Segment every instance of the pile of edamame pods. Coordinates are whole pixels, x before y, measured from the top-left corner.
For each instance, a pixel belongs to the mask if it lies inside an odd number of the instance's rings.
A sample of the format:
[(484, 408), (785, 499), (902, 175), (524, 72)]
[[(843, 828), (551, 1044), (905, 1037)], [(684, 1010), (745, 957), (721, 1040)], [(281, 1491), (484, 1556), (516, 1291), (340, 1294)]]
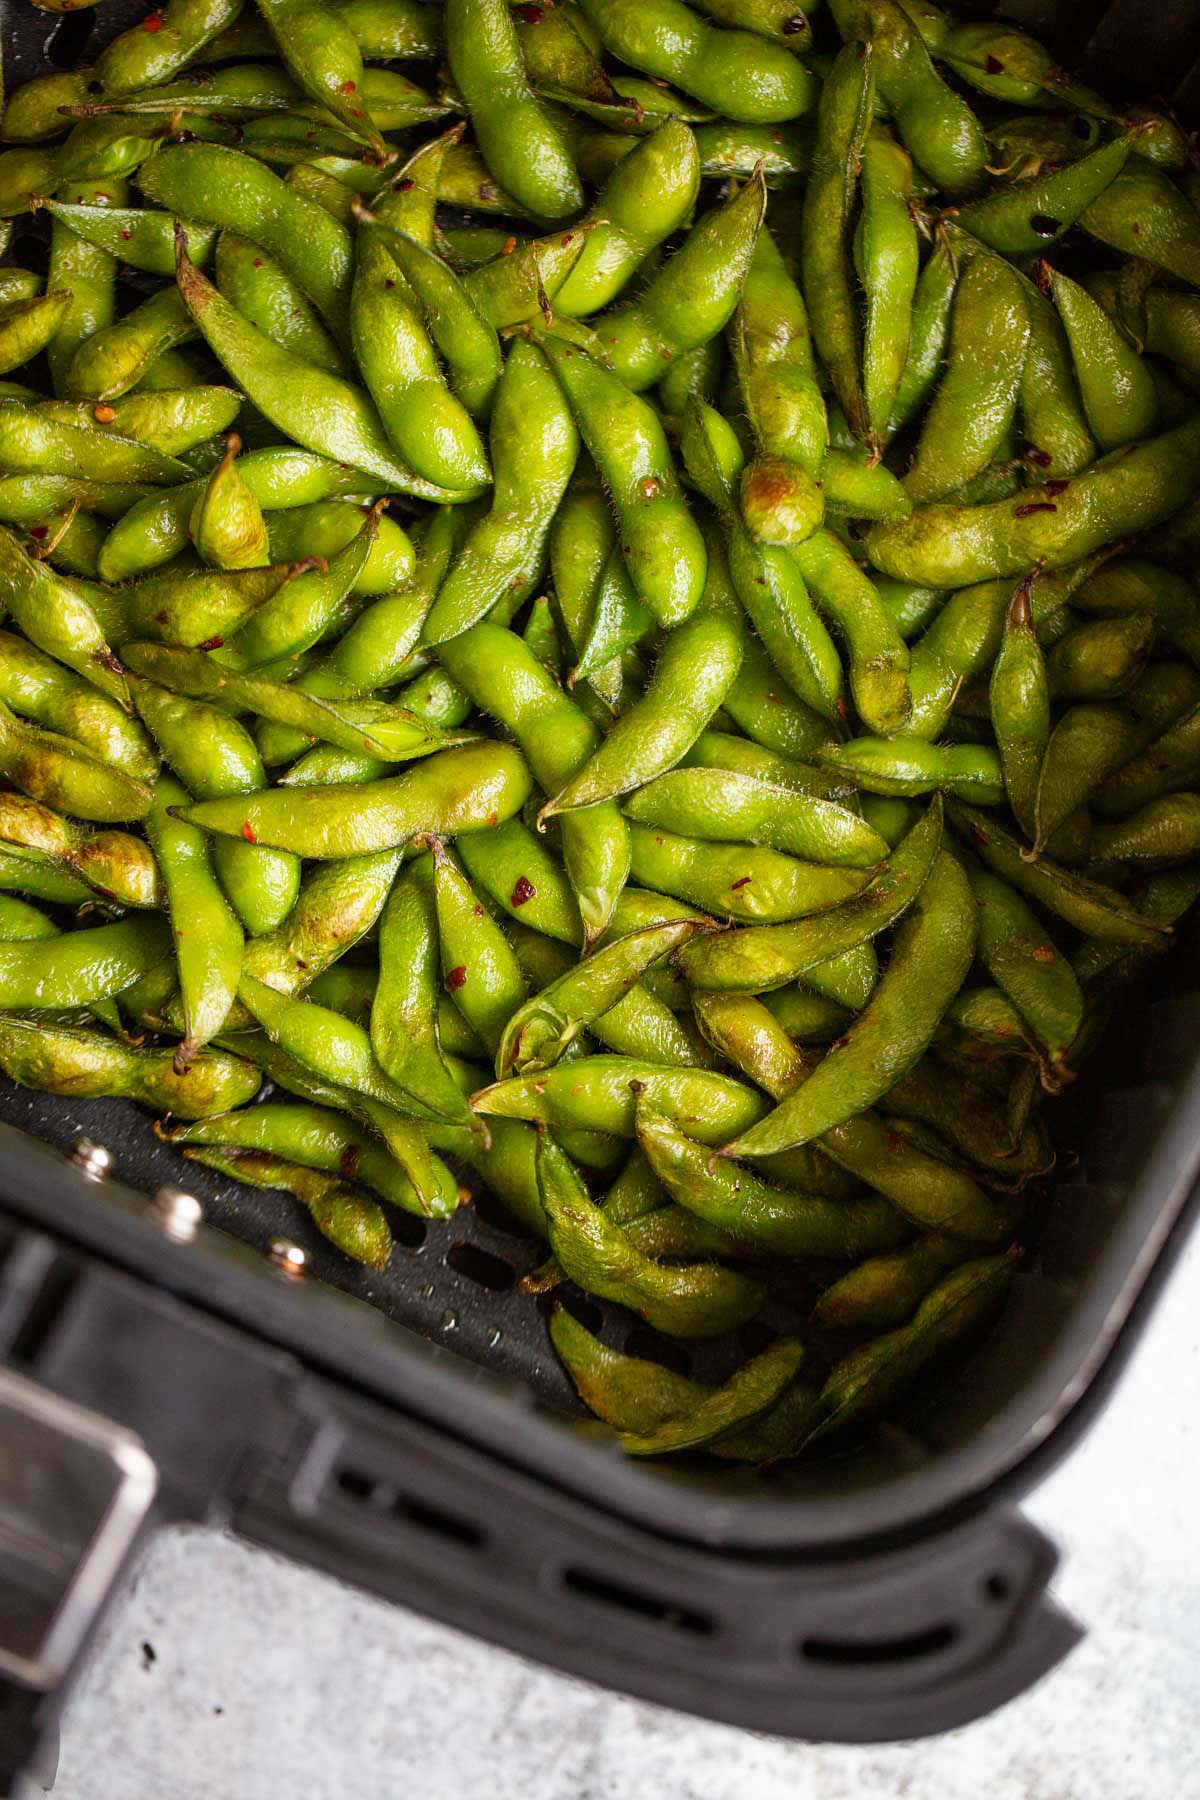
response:
[(656, 0), (256, 0), (167, 0), (82, 67), (45, 73), (7, 97), (0, 129), (0, 208), (28, 265), (0, 268), (0, 1068), (29, 1087), (140, 1100), (188, 1157), (293, 1197), (347, 1255), (381, 1268), (392, 1250), (386, 1207), (447, 1219), (479, 1182), (548, 1244), (530, 1291), (572, 1284), (681, 1339), (714, 1338), (756, 1318), (768, 1279), (818, 1296), (808, 1324), (709, 1386), (610, 1348), (559, 1304), (549, 1334), (582, 1398), (639, 1456), (691, 1449), (757, 1463), (800, 1454), (887, 1415), (935, 1365), (962, 1358), (1001, 1306), (1051, 1154), (1041, 1102), (1069, 1082), (1123, 981), (1140, 978), (1200, 889), (1200, 614), (1189, 570), (1200, 547), (1200, 182), (1190, 142), (1167, 112), (1106, 102), (1011, 25), (960, 21), (919, 0)]

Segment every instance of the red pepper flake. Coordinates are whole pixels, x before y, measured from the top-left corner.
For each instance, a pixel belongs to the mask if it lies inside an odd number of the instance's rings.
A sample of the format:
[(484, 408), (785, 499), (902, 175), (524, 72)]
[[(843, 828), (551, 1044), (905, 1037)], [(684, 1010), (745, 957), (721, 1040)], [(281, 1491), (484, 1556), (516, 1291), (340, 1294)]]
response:
[(155, 34), (162, 30), (165, 23), (164, 14), (158, 10), (150, 12), (142, 22), (142, 28), (146, 33)]
[(803, 13), (798, 12), (782, 22), (781, 30), (786, 35), (795, 35), (804, 31), (808, 22)]
[(394, 280), (389, 278), (390, 279), (385, 279), (384, 285), (386, 290), (392, 290), (395, 286)]
[(484, 909), (481, 904), (475, 904), (474, 911), (475, 916), (482, 917), (484, 914)]
[(347, 80), (340, 85), (337, 91), (343, 95), (349, 95), (357, 92), (357, 84), (352, 80)]
[(29, 535), (33, 538), (40, 541), (49, 536), (49, 527), (45, 525), (37, 525), (30, 528)]
[(1068, 480), (1056, 478), (1044, 483), (1044, 491), (1048, 497), (1057, 497), (1067, 490), (1070, 484)]
[(252, 265), (254, 269), (261, 269), (264, 265), (264, 259), (254, 257)]
[(568, 232), (560, 239), (561, 247), (569, 247), (573, 241), (574, 237), (574, 233)]
[(123, 241), (127, 241), (131, 238), (132, 234), (131, 230), (128, 228), (120, 228), (120, 236)]
[(1035, 446), (1028, 446), (1025, 455), (1027, 461), (1040, 468), (1048, 467), (1052, 464), (1053, 458), (1051, 454)]
[(93, 409), (93, 416), (96, 421), (105, 424), (112, 422), (117, 416), (115, 408), (105, 404), (98, 404)]
[(1036, 502), (1023, 505), (1015, 509), (1014, 518), (1022, 518), (1043, 512), (1057, 513), (1057, 506), (1051, 502)]
[(538, 4), (529, 3), (516, 5), (513, 10), (522, 22), (532, 25), (542, 22), (544, 14), (544, 8)]
[(506, 256), (512, 255), (516, 251), (518, 241), (514, 234), (506, 238), (500, 254)]
[(155, 621), (161, 625), (167, 625), (169, 615), (166, 609), (162, 609), (154, 614)]
[(445, 978), (445, 984), (448, 990), (452, 992), (462, 988), (467, 982), (467, 970), (465, 965), (457, 965), (448, 971)]
[(408, 192), (414, 187), (415, 183), (414, 179), (405, 177), (396, 184), (397, 191), (402, 192)]
[(522, 875), (517, 878), (511, 897), (511, 904), (515, 907), (523, 906), (535, 896), (536, 889), (526, 876)]
[(986, 848), (990, 844), (990, 840), (982, 829), (972, 822), (969, 827), (969, 833), (976, 846), (980, 848)]
[(752, 877), (748, 875), (735, 881), (731, 885), (731, 890), (736, 891), (741, 889), (750, 884)]
[(252, 826), (249, 820), (244, 820), (241, 829), (241, 835), (245, 841), (255, 845), (258, 841), (257, 835)]
[(1039, 213), (1035, 213), (1030, 216), (1029, 222), (1031, 229), (1036, 236), (1048, 238), (1055, 237), (1062, 229), (1062, 222), (1053, 216)]
[(340, 1154), (339, 1161), (339, 1171), (342, 1178), (346, 1180), (353, 1179), (358, 1164), (360, 1152), (359, 1147), (351, 1144), (344, 1147)]
[(985, 61), (985, 69), (987, 73), (994, 75), (1000, 74), (1004, 72), (1004, 63), (993, 54), (988, 54)]
[(498, 814), (493, 811), (487, 815), (486, 824), (490, 827), (495, 827), (498, 823)]
[[(224, 639), (218, 636), (215, 636), (200, 643), (197, 647), (204, 651), (211, 651), (223, 647)], [(224, 685), (223, 679), (220, 685)]]
[(661, 484), (657, 478), (648, 475), (640, 481), (639, 490), (642, 498), (649, 500), (658, 497), (661, 492)]

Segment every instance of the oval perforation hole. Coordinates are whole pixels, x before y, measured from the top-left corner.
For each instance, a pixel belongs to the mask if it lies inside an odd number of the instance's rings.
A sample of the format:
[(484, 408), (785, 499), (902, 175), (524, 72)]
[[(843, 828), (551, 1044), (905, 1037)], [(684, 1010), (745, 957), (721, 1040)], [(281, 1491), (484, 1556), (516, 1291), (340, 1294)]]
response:
[(838, 1665), (876, 1666), (924, 1660), (940, 1654), (955, 1644), (960, 1636), (959, 1628), (950, 1620), (924, 1630), (892, 1638), (854, 1640), (813, 1636), (804, 1638), (798, 1646), (799, 1655), (809, 1661)]
[(389, 1218), (393, 1239), (404, 1248), (410, 1251), (416, 1251), (424, 1246), (427, 1236), (427, 1225), (423, 1220), (402, 1210), (393, 1208), (389, 1213)]
[(623, 1613), (666, 1625), (676, 1630), (699, 1636), (712, 1636), (716, 1630), (716, 1620), (712, 1614), (647, 1591), (576, 1565), (570, 1565), (562, 1570), (561, 1582), (564, 1589)]
[(540, 1235), (514, 1216), (496, 1196), (486, 1189), (481, 1189), (472, 1196), (471, 1206), (474, 1212), (482, 1221), (496, 1230), (519, 1240), (536, 1240)]
[(475, 1284), (495, 1293), (505, 1292), (513, 1286), (516, 1278), (514, 1269), (508, 1262), (474, 1244), (460, 1241), (453, 1244), (446, 1253), (445, 1261), (448, 1266)]

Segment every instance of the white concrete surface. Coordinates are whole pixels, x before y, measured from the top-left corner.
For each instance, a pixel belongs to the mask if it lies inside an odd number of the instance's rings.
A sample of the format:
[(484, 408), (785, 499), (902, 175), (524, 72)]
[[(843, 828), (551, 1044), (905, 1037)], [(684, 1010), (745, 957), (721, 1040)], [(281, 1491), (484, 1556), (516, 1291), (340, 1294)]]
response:
[(1115, 1401), (1084, 1446), (1027, 1507), (1066, 1553), (1056, 1592), (1091, 1632), (1066, 1663), (1036, 1689), (989, 1719), (935, 1741), (881, 1748), (810, 1747), (750, 1735), (623, 1699), (554, 1674), (213, 1533), (181, 1531), (162, 1536), (149, 1553), (125, 1605), (114, 1617), (64, 1723), (57, 1800), (453, 1800), (1200, 1800), (1200, 1242), (1193, 1244)]

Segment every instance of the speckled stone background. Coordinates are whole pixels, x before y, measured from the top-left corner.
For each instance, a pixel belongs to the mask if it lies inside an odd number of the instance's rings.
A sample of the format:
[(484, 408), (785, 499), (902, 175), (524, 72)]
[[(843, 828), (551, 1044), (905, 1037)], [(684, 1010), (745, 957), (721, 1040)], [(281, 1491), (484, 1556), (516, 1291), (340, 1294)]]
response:
[(108, 1628), (65, 1720), (54, 1800), (216, 1800), (580, 1800), (1200, 1800), (1200, 1241), (1186, 1255), (1117, 1396), (1091, 1436), (1026, 1507), (1065, 1551), (1056, 1592), (1091, 1629), (1081, 1647), (1039, 1687), (989, 1719), (936, 1740), (867, 1749), (793, 1744), (707, 1724), (563, 1678), (209, 1531), (174, 1531), (156, 1540)]

